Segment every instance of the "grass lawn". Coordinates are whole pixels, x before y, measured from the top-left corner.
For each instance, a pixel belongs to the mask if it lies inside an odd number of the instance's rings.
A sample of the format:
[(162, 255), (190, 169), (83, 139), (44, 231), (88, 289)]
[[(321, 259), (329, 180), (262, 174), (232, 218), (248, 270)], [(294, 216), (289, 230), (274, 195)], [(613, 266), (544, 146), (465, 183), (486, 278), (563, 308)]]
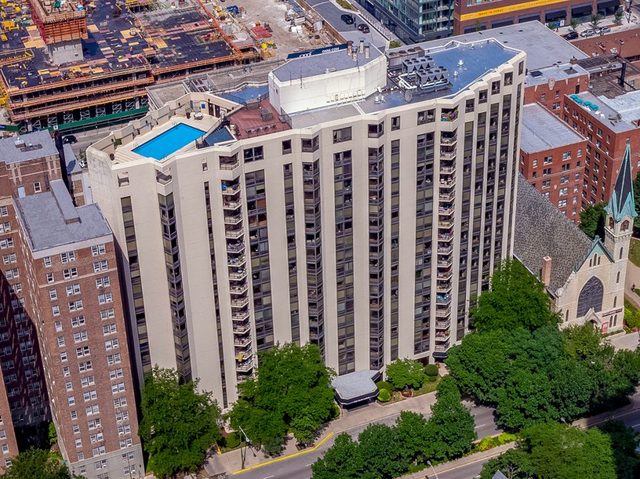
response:
[(632, 238), (631, 242), (631, 246), (629, 254), (629, 258), (632, 263), (640, 267), (640, 240), (633, 238)]
[(432, 392), (436, 390), (441, 378), (439, 375), (436, 380), (437, 381), (429, 382), (431, 381), (426, 381), (420, 389), (414, 391), (414, 396), (417, 396), (425, 394)]

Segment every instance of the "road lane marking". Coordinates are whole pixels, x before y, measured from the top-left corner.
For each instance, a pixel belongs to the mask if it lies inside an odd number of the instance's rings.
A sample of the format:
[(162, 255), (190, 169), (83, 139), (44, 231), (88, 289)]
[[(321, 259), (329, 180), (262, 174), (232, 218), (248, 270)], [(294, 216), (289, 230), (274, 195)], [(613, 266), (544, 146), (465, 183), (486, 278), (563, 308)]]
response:
[(246, 468), (231, 472), (232, 475), (236, 475), (263, 467), (272, 464), (276, 463), (292, 458), (304, 455), (317, 450), (321, 446), (330, 438), (334, 435), (334, 432), (330, 432), (314, 446), (310, 448), (290, 454), (286, 456), (280, 457), (257, 464)]

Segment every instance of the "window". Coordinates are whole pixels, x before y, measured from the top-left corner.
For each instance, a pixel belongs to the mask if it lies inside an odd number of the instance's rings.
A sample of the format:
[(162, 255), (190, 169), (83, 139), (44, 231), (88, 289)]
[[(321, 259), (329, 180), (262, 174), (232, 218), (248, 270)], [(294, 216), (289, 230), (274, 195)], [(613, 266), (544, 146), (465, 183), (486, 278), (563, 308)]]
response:
[(561, 199), (563, 200), (559, 200), (558, 204), (559, 205), (557, 206), (561, 208), (566, 207), (567, 203), (567, 200), (565, 199)]
[(63, 330), (62, 323), (60, 321), (56, 321), (54, 324), (55, 330), (57, 332), (61, 332)]
[(399, 130), (400, 128), (401, 123), (400, 120), (400, 116), (396, 116), (391, 118), (391, 129), (392, 131)]
[(111, 324), (103, 325), (103, 335), (107, 335), (116, 333), (116, 324), (114, 323)]
[(544, 168), (543, 171), (543, 176), (547, 176), (552, 174), (552, 169), (550, 168)]
[(68, 305), (70, 313), (71, 312), (78, 311), (83, 309), (83, 304), (82, 300), (77, 300), (72, 302), (71, 301)]
[(47, 266), (47, 268), (52, 266), (52, 262), (51, 257), (47, 256), (43, 258), (43, 263), (46, 268)]
[(89, 390), (91, 391), (87, 391), (83, 392), (83, 398), (84, 402), (86, 402), (97, 399), (97, 391), (95, 390)]
[(0, 206), (0, 216), (8, 216), (8, 207), (6, 206)]
[(14, 279), (19, 277), (19, 270), (16, 268), (11, 268), (13, 269), (8, 269), (5, 271), (5, 275), (6, 279)]
[(64, 347), (65, 345), (65, 340), (64, 336), (61, 336), (57, 337), (57, 343), (58, 347)]
[(319, 147), (319, 138), (320, 137), (316, 136), (311, 139), (302, 139), (302, 152), (315, 152)]
[(77, 417), (77, 412), (76, 410), (72, 410), (71, 412), (70, 410), (70, 416), (72, 420), (76, 420), (78, 416)]
[(81, 384), (82, 388), (84, 388), (90, 386), (95, 385), (95, 380), (94, 376), (86, 376), (81, 378)]
[(88, 335), (87, 331), (82, 331), (74, 333), (73, 338), (74, 336), (74, 342), (77, 343), (88, 340)]
[(112, 380), (120, 378), (122, 378), (124, 375), (122, 367), (114, 370), (110, 370), (110, 379)]
[(568, 188), (566, 187), (559, 189), (559, 195), (562, 196), (566, 196), (568, 193)]
[(261, 160), (264, 158), (263, 149), (261, 145), (256, 147), (244, 149), (244, 161), (249, 162)]
[(107, 260), (101, 260), (103, 261), (94, 262), (93, 265), (94, 272), (99, 272), (108, 270), (108, 265)]
[(97, 419), (92, 419), (87, 422), (88, 428), (90, 430), (92, 430), (103, 427), (101, 425), (101, 419), (99, 418), (95, 418)]
[(66, 286), (66, 295), (68, 296), (80, 294), (81, 290), (80, 289), (80, 285), (76, 283), (75, 284), (69, 285)]
[(4, 255), (3, 258), (3, 263), (6, 264), (12, 264), (17, 262), (17, 258), (16, 253), (11, 253), (7, 255)]
[(106, 292), (108, 293), (99, 294), (98, 297), (99, 304), (101, 305), (113, 302), (112, 292)]
[(108, 355), (107, 358), (107, 362), (109, 366), (122, 363), (121, 362), (121, 357), (120, 353), (115, 353), (117, 354)]
[(333, 130), (333, 143), (338, 143), (348, 141), (352, 139), (352, 127), (344, 127), (346, 128), (337, 129)]
[(112, 349), (118, 349), (119, 347), (119, 340), (117, 339), (111, 339), (113, 340), (109, 340), (105, 341), (105, 349), (108, 351)]
[(417, 113), (417, 125), (434, 122), (435, 120), (435, 109), (431, 109), (429, 110), (421, 111)]
[(123, 382), (115, 384), (112, 384), (112, 394), (116, 394), (120, 393), (125, 392), (125, 386)]
[(282, 154), (288, 154), (292, 153), (292, 142), (289, 138), (288, 140), (283, 140), (282, 143)]
[(84, 372), (93, 370), (92, 369), (92, 362), (90, 361), (86, 361), (84, 362), (80, 362), (78, 366), (79, 366), (79, 372)]
[(66, 269), (63, 270), (63, 278), (66, 280), (77, 277), (78, 275), (77, 268), (73, 267), (72, 268)]
[(563, 161), (565, 161), (571, 159), (571, 151), (566, 151), (568, 152), (563, 152), (562, 157)]
[(4, 249), (11, 248), (14, 246), (14, 242), (13, 238), (8, 238), (0, 240), (0, 249)]
[(85, 317), (82, 315), (74, 317), (71, 320), (71, 324), (73, 328), (81, 326), (85, 324)]
[(105, 244), (98, 244), (100, 245), (95, 245), (91, 247), (91, 250), (92, 256), (96, 256), (101, 255), (106, 253), (106, 249)]
[(120, 397), (122, 398), (118, 398), (114, 399), (113, 404), (114, 402), (114, 407), (117, 408), (126, 407), (127, 405), (127, 401), (126, 397)]
[(68, 359), (68, 355), (66, 351), (64, 351), (60, 353), (60, 359), (62, 362), (66, 362)]
[(66, 382), (65, 384), (65, 388), (67, 392), (69, 392), (73, 390), (73, 386), (72, 382)]
[(90, 405), (85, 408), (86, 412), (86, 415), (89, 416), (96, 414), (99, 414), (99, 406), (96, 404), (92, 405)]
[(53, 301), (57, 300), (57, 291), (56, 289), (53, 289), (49, 290), (49, 296), (51, 301)]
[(81, 449), (82, 447), (82, 439), (80, 438), (76, 438), (75, 441), (75, 446), (77, 449)]
[(75, 397), (73, 396), (69, 396), (68, 399), (68, 405), (70, 406), (74, 406), (75, 404)]
[(101, 310), (100, 313), (101, 320), (111, 319), (115, 317), (115, 313), (113, 308), (112, 308), (105, 310)]
[(110, 278), (109, 276), (106, 276), (96, 279), (96, 288), (101, 288), (110, 286)]
[(64, 264), (69, 263), (67, 262), (75, 261), (76, 257), (75, 255), (75, 251), (71, 251), (69, 252), (61, 253), (60, 256), (61, 262)]
[(80, 426), (77, 424), (73, 424), (72, 426), (72, 430), (74, 434), (76, 434), (80, 433)]
[(378, 124), (369, 124), (368, 127), (368, 137), (371, 138), (377, 138), (381, 137), (384, 133), (384, 122), (382, 122)]
[(47, 283), (49, 283), (49, 284), (54, 282), (54, 274), (52, 273), (47, 273), (46, 276)]
[(84, 346), (76, 348), (76, 357), (79, 358), (87, 356), (91, 355), (90, 354), (90, 348), (87, 344), (87, 346)]

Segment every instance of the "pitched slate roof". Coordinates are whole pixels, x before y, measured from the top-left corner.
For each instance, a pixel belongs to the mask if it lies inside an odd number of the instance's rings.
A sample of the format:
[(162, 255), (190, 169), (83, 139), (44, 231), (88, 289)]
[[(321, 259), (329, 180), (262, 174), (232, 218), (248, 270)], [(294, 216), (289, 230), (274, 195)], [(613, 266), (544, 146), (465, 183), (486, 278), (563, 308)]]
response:
[(545, 255), (551, 257), (551, 277), (548, 289), (554, 295), (559, 287), (563, 287), (572, 272), (581, 265), (587, 254), (591, 251), (593, 244), (592, 240), (532, 186), (519, 173), (514, 242), (514, 255), (532, 274), (539, 277)]
[(614, 221), (619, 222), (625, 217), (635, 218), (638, 214), (635, 210), (635, 200), (634, 196), (632, 170), (630, 156), (630, 145), (627, 143), (622, 163), (616, 182), (615, 187), (609, 202), (605, 209), (609, 215), (613, 217)]

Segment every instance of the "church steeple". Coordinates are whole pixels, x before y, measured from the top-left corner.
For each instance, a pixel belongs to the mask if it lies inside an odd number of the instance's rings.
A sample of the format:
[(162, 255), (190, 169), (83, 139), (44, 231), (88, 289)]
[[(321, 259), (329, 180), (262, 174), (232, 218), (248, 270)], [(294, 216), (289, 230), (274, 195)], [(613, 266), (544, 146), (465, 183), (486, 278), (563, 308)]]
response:
[(633, 187), (633, 183), (631, 162), (630, 145), (627, 144), (619, 174), (618, 175), (614, 190), (608, 204), (605, 208), (605, 210), (615, 223), (618, 223), (626, 217), (631, 219), (635, 218), (638, 214), (635, 209), (635, 201)]

